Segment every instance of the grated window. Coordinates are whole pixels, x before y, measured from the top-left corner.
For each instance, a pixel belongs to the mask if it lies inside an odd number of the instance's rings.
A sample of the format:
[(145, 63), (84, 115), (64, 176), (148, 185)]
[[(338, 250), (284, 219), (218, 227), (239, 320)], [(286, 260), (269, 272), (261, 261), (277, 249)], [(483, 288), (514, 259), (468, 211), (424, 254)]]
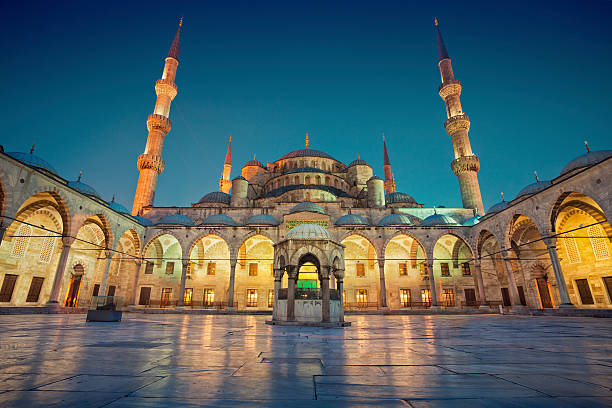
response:
[(32, 227), (25, 224), (21, 224), (17, 231), (16, 235), (16, 239), (14, 242), (11, 254), (12, 257), (19, 258), (23, 258), (27, 251), (32, 233)]
[(600, 225), (593, 225), (588, 228), (588, 234), (595, 257), (596, 260), (605, 260), (610, 258), (610, 254), (608, 246), (605, 238), (603, 238), (605, 233)]
[(581, 258), (579, 250), (575, 239), (573, 234), (567, 234), (565, 239), (563, 241), (565, 242), (566, 250), (568, 255), (568, 259), (570, 264), (581, 263)]
[(52, 232), (48, 232), (46, 237), (44, 238), (39, 258), (39, 261), (43, 263), (50, 263), (53, 253), (55, 242), (55, 236)]

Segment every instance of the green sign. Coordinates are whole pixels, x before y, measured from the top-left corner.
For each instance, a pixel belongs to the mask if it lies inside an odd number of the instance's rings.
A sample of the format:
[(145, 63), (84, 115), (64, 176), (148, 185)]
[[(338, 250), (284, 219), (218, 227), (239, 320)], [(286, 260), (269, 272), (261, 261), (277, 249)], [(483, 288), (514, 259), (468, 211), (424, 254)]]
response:
[(291, 229), (298, 226), (298, 225), (305, 224), (314, 224), (319, 225), (325, 228), (329, 227), (328, 226), (328, 221), (326, 220), (288, 220), (287, 219), (286, 224), (287, 229)]

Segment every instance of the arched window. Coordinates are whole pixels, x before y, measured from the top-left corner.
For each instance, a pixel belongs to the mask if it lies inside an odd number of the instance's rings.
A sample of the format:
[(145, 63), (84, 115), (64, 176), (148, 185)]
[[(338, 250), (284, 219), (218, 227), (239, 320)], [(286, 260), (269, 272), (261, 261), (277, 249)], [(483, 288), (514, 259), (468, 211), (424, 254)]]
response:
[(325, 178), (325, 185), (328, 186), (330, 185), (330, 178), (331, 177), (327, 176)]
[(574, 236), (571, 233), (566, 235), (563, 241), (565, 244), (569, 262), (571, 264), (580, 263), (581, 261), (580, 253)]
[(305, 199), (306, 201), (310, 201), (310, 193), (307, 192), (305, 195)]
[(337, 189), (338, 185), (338, 180), (336, 179), (334, 179), (334, 185)]
[(55, 236), (52, 232), (48, 232), (46, 237), (44, 238), (39, 258), (39, 261), (43, 263), (50, 263), (53, 253), (55, 242)]
[(316, 179), (316, 184), (319, 185), (321, 184), (321, 178), (318, 174), (315, 179)]
[(593, 225), (588, 228), (588, 234), (589, 238), (596, 260), (605, 260), (610, 258), (610, 254), (608, 246), (605, 238), (604, 237), (604, 231), (600, 225)]
[(310, 183), (310, 176), (306, 176), (305, 179), (304, 184), (309, 185)]
[(299, 185), (300, 184), (299, 177), (300, 176), (295, 176), (294, 179), (294, 183), (295, 185)]
[(23, 258), (27, 251), (32, 233), (32, 227), (25, 224), (21, 224), (16, 233), (16, 239), (14, 242), (11, 254), (12, 257), (19, 258)]

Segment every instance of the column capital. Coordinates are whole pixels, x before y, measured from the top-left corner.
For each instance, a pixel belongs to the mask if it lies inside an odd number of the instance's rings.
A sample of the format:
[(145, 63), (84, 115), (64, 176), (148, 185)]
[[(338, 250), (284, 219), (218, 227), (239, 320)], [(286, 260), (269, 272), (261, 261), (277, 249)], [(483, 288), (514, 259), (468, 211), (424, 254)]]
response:
[(114, 256), (115, 252), (109, 249), (105, 249), (104, 252), (106, 259), (110, 260)]
[(335, 269), (333, 273), (336, 278), (336, 279), (341, 280), (344, 278), (344, 274), (345, 270), (343, 269), (337, 268), (339, 269)]
[(481, 264), (481, 259), (473, 259), (475, 267), (480, 268)]
[(182, 259), (182, 264), (184, 268), (188, 267), (188, 265), (192, 262), (188, 259)]
[(230, 258), (230, 266), (233, 268), (235, 268), (237, 262), (237, 258)]
[(555, 248), (556, 250), (556, 238), (554, 237), (545, 237), (547, 238), (543, 238), (542, 240), (548, 248)]
[(287, 270), (288, 278), (294, 280), (297, 278), (298, 272), (297, 266), (293, 265), (288, 265), (286, 266)]
[(284, 268), (275, 268), (274, 271), (274, 276), (275, 280), (279, 281), (283, 279), (282, 278), (285, 272)]
[(64, 247), (71, 247), (71, 246), (74, 242), (76, 238), (75, 237), (67, 236), (62, 236), (61, 239), (62, 239), (62, 243)]

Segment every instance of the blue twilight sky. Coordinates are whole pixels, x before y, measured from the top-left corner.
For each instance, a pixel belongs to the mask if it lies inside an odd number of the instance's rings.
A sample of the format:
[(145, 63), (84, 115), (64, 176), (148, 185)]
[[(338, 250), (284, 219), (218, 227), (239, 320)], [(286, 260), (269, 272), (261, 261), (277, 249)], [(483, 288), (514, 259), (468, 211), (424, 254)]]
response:
[(109, 200), (115, 191), (118, 201), (131, 209), (138, 173), (135, 161), (146, 145), (146, 116), (154, 111), (154, 83), (159, 77), (180, 16), (184, 18), (177, 83), (179, 91), (170, 113), (173, 126), (164, 146), (166, 169), (159, 179), (155, 205), (190, 205), (206, 193), (217, 190), (229, 134), (233, 134), (233, 177), (239, 175), (241, 166), (255, 154), (264, 164), (304, 145), (304, 134), (310, 132), (310, 146), (347, 163), (360, 154), (382, 176), (381, 131), (386, 135), (392, 167), (399, 190), (410, 194), (426, 205), (461, 206), (458, 183), (449, 166), (453, 157), (450, 139), (443, 129), (445, 110), (437, 91), (440, 80), (432, 18), (437, 15), (457, 78), (463, 83), (462, 104), (472, 123), (470, 135), (473, 150), (481, 159), (479, 178), (486, 209), (500, 199), (500, 190), (510, 199), (539, 172), (541, 179), (554, 178), (568, 160), (584, 152), (584, 139), (594, 150), (612, 148), (610, 126), (612, 3), (608, 1), (509, 1), (505, 2), (413, 1), (225, 1), (191, 2), (12, 2), (4, 6), (0, 21), (2, 54), (1, 143), (7, 151), (27, 151), (35, 141), (37, 154), (51, 162), (66, 179), (75, 179), (83, 169), (83, 179)]

